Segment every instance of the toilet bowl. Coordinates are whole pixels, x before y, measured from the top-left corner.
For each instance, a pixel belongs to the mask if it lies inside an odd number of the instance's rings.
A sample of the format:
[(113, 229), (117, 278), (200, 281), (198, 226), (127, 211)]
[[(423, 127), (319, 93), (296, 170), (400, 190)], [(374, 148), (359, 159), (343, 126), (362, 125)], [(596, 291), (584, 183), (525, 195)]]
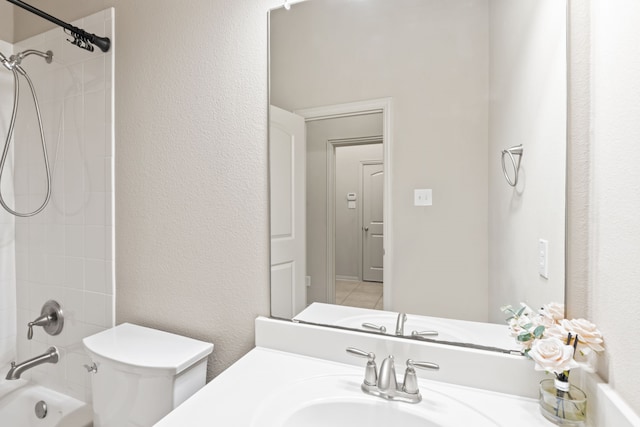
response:
[(92, 380), (94, 427), (150, 427), (206, 384), (207, 357), (213, 350), (213, 344), (133, 324), (125, 323), (83, 339), (84, 346), (93, 364), (88, 369), (93, 373)]

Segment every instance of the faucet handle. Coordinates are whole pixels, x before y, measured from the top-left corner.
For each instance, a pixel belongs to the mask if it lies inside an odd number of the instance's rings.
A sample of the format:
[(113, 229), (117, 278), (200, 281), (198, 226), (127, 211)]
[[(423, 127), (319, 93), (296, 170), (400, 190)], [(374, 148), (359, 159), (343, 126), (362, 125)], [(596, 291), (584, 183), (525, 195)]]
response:
[(366, 323), (362, 323), (362, 327), (366, 329), (369, 329), (376, 330), (381, 333), (386, 333), (386, 327), (384, 326), (374, 324), (365, 322)]
[(366, 352), (362, 350), (353, 347), (349, 347), (345, 350), (351, 354), (360, 357), (364, 357), (368, 359), (367, 364), (365, 370), (365, 375), (364, 384), (371, 386), (377, 386), (377, 369), (375, 361), (375, 354), (372, 352)]
[(420, 331), (415, 330), (411, 332), (411, 337), (422, 338), (432, 336), (437, 336), (439, 335), (438, 331), (432, 330), (430, 330)]
[(33, 321), (28, 323), (28, 328), (27, 337), (30, 341), (33, 337), (33, 326), (41, 326), (50, 335), (58, 335), (62, 331), (64, 323), (63, 311), (59, 303), (50, 299), (43, 305), (40, 316)]
[(33, 321), (28, 323), (28, 328), (27, 339), (30, 340), (33, 338), (33, 327), (36, 326), (41, 326), (43, 327), (49, 324), (53, 321), (54, 321), (53, 317), (50, 315), (45, 313)]
[(402, 392), (403, 391), (410, 394), (418, 394), (419, 390), (417, 380), (417, 376), (415, 371), (415, 367), (423, 369), (439, 370), (439, 365), (434, 363), (430, 362), (413, 361), (412, 359), (408, 359), (406, 363), (407, 365), (403, 382)]

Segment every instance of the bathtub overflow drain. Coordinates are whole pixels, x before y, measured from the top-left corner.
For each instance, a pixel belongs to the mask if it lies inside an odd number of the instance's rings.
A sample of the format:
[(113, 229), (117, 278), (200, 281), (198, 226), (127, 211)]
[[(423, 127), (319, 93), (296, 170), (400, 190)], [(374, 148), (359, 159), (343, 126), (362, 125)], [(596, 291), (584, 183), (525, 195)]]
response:
[(47, 405), (45, 401), (39, 401), (35, 406), (35, 413), (37, 417), (37, 418), (42, 419), (46, 417), (47, 413)]

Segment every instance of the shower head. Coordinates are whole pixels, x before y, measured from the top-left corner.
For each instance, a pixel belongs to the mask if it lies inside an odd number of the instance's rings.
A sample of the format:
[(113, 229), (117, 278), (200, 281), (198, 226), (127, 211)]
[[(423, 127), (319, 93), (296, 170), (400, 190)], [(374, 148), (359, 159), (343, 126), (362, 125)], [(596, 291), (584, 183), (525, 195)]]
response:
[(44, 58), (47, 63), (52, 63), (53, 52), (49, 49), (47, 52), (43, 52), (31, 49), (29, 49), (11, 56), (10, 61), (15, 65), (19, 65), (23, 59), (30, 55), (36, 55)]
[(20, 65), (24, 58), (30, 55), (36, 55), (44, 58), (47, 63), (51, 63), (53, 55), (52, 51), (43, 52), (31, 49), (23, 51), (17, 54), (11, 55), (8, 60), (1, 52), (0, 55), (0, 63), (6, 68), (11, 71), (17, 70), (20, 74), (25, 75), (25, 71)]

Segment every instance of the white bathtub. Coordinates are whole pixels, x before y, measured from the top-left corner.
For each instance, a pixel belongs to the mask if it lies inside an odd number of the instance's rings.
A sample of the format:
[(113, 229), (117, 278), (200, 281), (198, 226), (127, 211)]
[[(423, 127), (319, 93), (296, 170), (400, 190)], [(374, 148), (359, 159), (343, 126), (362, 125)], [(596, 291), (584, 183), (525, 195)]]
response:
[[(22, 379), (12, 381), (8, 381), (3, 378), (0, 381), (0, 426), (5, 427), (92, 427), (92, 410), (90, 405), (76, 399)], [(47, 408), (47, 415), (42, 419), (36, 418), (35, 407), (40, 400), (46, 402)], [(2, 370), (2, 377), (6, 371), (6, 370)]]

